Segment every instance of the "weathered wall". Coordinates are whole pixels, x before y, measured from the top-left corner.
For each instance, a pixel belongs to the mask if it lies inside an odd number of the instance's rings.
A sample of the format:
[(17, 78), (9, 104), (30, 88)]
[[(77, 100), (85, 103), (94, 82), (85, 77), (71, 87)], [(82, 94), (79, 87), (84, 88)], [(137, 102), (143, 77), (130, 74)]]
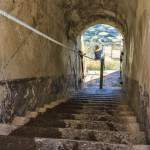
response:
[[(150, 53), (149, 49), (150, 45), (150, 31), (149, 33), (150, 25), (149, 21), (150, 19), (150, 2), (147, 0), (90, 0), (38, 0), (0, 0), (0, 9), (4, 10), (24, 21), (41, 31), (63, 43), (75, 48), (76, 43), (68, 39), (75, 40), (86, 28), (98, 23), (104, 23), (112, 25), (119, 28), (124, 35), (125, 39), (124, 64), (124, 74), (125, 80), (124, 85), (127, 90), (129, 102), (132, 107), (135, 111), (141, 124), (141, 128), (145, 129), (149, 139), (150, 139), (150, 103), (149, 99), (150, 91)], [(68, 96), (69, 90), (73, 90), (78, 86), (77, 82), (81, 77), (81, 63), (78, 56), (71, 52), (66, 51), (60, 47), (44, 39), (11, 21), (1, 16), (0, 17), (0, 81), (0, 121), (4, 122), (12, 119), (14, 115), (23, 115), (28, 110), (33, 110), (38, 106), (55, 99), (58, 96)], [(11, 58), (16, 51), (18, 52), (12, 60)]]
[(74, 38), (81, 34), (86, 28), (98, 23), (103, 23), (112, 25), (120, 29), (124, 36), (125, 44), (124, 49), (123, 68), (125, 82), (124, 80), (124, 86), (127, 91), (129, 103), (137, 115), (138, 119), (141, 124), (141, 128), (145, 130), (150, 142), (150, 102), (149, 98), (150, 92), (150, 49), (149, 51), (150, 44), (149, 39), (150, 41), (150, 21), (149, 23), (150, 17), (150, 2), (147, 0), (87, 0), (85, 3), (85, 0), (63, 0), (63, 7), (65, 11), (65, 21), (68, 22), (67, 27), (67, 31), (68, 37)]
[(133, 21), (133, 26), (131, 27), (129, 32), (127, 44), (128, 44), (127, 49), (126, 58), (127, 56), (125, 68), (125, 77), (126, 75), (125, 86), (128, 91), (128, 96), (129, 102), (132, 107), (135, 111), (141, 124), (141, 128), (145, 130), (146, 130), (147, 135), (150, 142), (150, 102), (149, 98), (150, 94), (150, 66), (149, 68), (150, 62), (150, 51), (149, 46), (150, 48), (150, 41), (149, 43), (150, 37), (150, 21), (149, 23), (150, 17), (150, 2), (146, 0), (138, 0), (137, 3), (138, 4), (136, 12), (135, 21)]
[[(19, 25), (1, 16), (0, 17), (0, 81), (0, 122), (8, 121), (12, 119), (14, 115), (22, 115), (28, 110), (34, 110), (38, 106), (51, 100), (55, 100), (58, 96), (62, 97), (68, 95), (69, 90), (73, 90), (76, 86), (76, 74), (78, 74), (77, 69), (77, 58), (74, 53), (66, 51), (62, 48), (54, 44)], [(63, 43), (73, 47), (75, 44), (67, 39), (66, 34), (63, 11), (60, 7), (60, 1), (58, 0), (0, 0), (0, 9), (1, 9), (20, 19), (42, 32), (50, 36)], [(15, 52), (17, 54), (14, 56)]]
[(96, 24), (101, 23), (109, 24), (115, 27), (119, 28), (122, 33), (127, 34), (128, 30), (128, 26), (130, 28), (132, 20), (135, 16), (136, 10), (136, 0), (88, 0), (85, 3), (85, 0), (62, 0), (63, 2), (63, 8), (65, 11), (65, 19), (67, 23), (68, 31), (68, 36), (73, 37), (75, 37), (81, 34), (83, 30), (87, 28)]

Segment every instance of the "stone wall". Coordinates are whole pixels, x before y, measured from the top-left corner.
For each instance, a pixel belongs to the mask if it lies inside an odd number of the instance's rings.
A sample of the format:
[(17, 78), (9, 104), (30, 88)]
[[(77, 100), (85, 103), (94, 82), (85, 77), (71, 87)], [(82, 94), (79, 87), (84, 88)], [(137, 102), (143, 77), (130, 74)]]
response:
[[(69, 95), (69, 93), (75, 89), (77, 85), (77, 81), (80, 73), (78, 72), (77, 67), (78, 65), (76, 60), (78, 57), (74, 53), (70, 52), (63, 48), (41, 37), (19, 25), (1, 16), (0, 17), (0, 34), (1, 32), (0, 41), (0, 95), (0, 122), (5, 122), (9, 121), (16, 115), (22, 115), (28, 110), (34, 110), (38, 106), (51, 101), (51, 100), (55, 100), (59, 97), (65, 97)], [(60, 6), (60, 1), (58, 0), (0, 0), (0, 9), (5, 11), (10, 14), (27, 23), (38, 30), (71, 47), (75, 47), (75, 43), (72, 41), (70, 41), (66, 35), (66, 25), (64, 21), (64, 13)]]
[(126, 58), (126, 62), (124, 63), (125, 67), (125, 86), (128, 92), (128, 99), (130, 104), (137, 115), (138, 119), (141, 124), (141, 128), (145, 130), (146, 131), (149, 142), (150, 142), (150, 98), (149, 100), (150, 92), (150, 49), (149, 51), (150, 44), (149, 39), (150, 41), (150, 22), (149, 24), (150, 16), (150, 2), (146, 0), (140, 1), (142, 0), (138, 0), (137, 3), (136, 18), (133, 22), (133, 23), (129, 31), (129, 34), (126, 43), (127, 43)]

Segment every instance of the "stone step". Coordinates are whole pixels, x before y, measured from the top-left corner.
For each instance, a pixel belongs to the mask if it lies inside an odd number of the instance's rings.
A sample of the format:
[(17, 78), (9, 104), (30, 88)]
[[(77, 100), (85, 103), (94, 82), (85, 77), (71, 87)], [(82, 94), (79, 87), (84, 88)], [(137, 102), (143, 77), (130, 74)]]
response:
[(17, 137), (5, 136), (0, 136), (0, 150), (37, 150), (36, 147), (35, 141), (34, 139), (24, 138)]
[(84, 94), (78, 93), (77, 94), (73, 94), (72, 97), (120, 97), (123, 95), (119, 93), (120, 94), (115, 94), (117, 93), (113, 94), (114, 93), (109, 94), (86, 94), (88, 93)]
[(109, 102), (113, 102), (120, 103), (120, 101), (121, 103), (120, 98), (111, 98), (99, 97), (95, 98), (97, 97), (93, 98), (94, 97), (83, 98), (79, 97), (78, 99), (77, 97), (75, 98), (70, 99), (73, 101), (90, 101), (97, 102), (102, 101), (106, 102), (104, 101)]
[[(101, 106), (95, 105), (96, 106), (81, 105), (73, 105), (67, 104), (65, 105), (66, 104), (58, 106), (54, 109), (64, 109), (79, 110), (90, 110), (103, 111), (107, 111), (105, 110), (110, 111), (116, 112), (120, 111), (118, 112), (126, 111), (130, 111), (132, 110), (128, 107), (118, 106), (107, 106), (99, 105)], [(51, 109), (46, 109), (49, 110)]]
[(73, 150), (150, 150), (150, 146), (148, 145), (133, 145), (117, 144), (103, 143), (99, 142), (83, 141), (74, 140), (60, 139), (47, 139), (37, 138), (35, 139), (37, 147), (37, 148), (41, 150)]
[(62, 139), (41, 138), (25, 138), (9, 136), (0, 136), (0, 150), (150, 150), (150, 146), (148, 145), (133, 145), (117, 144), (103, 143), (99, 142), (85, 141), (72, 140)]
[(68, 103), (75, 105), (82, 105), (95, 106), (102, 106), (100, 105), (108, 106), (106, 105), (111, 106), (115, 106), (113, 107), (117, 106), (121, 106), (125, 104), (122, 102), (107, 101), (95, 101), (97, 102), (93, 101), (79, 101), (75, 100), (73, 101), (69, 101), (66, 103), (70, 104)]
[(150, 145), (134, 145), (133, 148), (133, 150), (150, 150)]
[(12, 136), (16, 136), (27, 137), (31, 138), (38, 137), (48, 138), (49, 137), (54, 138), (58, 138), (75, 140), (79, 140), (94, 141), (109, 143), (116, 144), (144, 144), (146, 143), (145, 134), (142, 132), (131, 134), (130, 134), (127, 132), (106, 131), (88, 130), (86, 129), (84, 130), (68, 128), (50, 128), (32, 127), (23, 127), (11, 133)]
[[(65, 113), (80, 114), (91, 114), (96, 115), (94, 114), (103, 115), (108, 115), (117, 116), (115, 115), (120, 116), (132, 116), (135, 114), (131, 111), (116, 111), (118, 110), (114, 111), (108, 109), (106, 110), (100, 110), (90, 109), (92, 110), (88, 109), (75, 109), (67, 108), (69, 109), (61, 108), (59, 109), (54, 109), (53, 112), (58, 113)], [(53, 111), (51, 110), (50, 110), (51, 113)], [(48, 109), (47, 112), (49, 112), (49, 111)]]
[(0, 135), (8, 135), (13, 131), (19, 128), (19, 126), (12, 125), (8, 124), (0, 124)]
[(109, 93), (111, 94), (105, 93), (96, 93), (92, 94), (88, 93), (74, 93), (71, 95), (75, 96), (78, 95), (76, 96), (80, 95), (78, 96), (121, 96), (123, 94), (119, 92), (117, 93)]
[(105, 103), (105, 104), (109, 103), (107, 104), (113, 104), (117, 105), (123, 103), (121, 101), (111, 100), (105, 100), (107, 99), (99, 100), (101, 99), (97, 100), (90, 99), (86, 100), (82, 100), (81, 98), (81, 100), (77, 99), (79, 100), (75, 99), (70, 101), (73, 101), (71, 102), (82, 103), (80, 104), (84, 103), (85, 105), (85, 103), (94, 104), (99, 104), (97, 105)]
[(109, 93), (111, 94), (105, 93), (92, 93), (94, 94), (90, 93), (75, 93), (71, 95), (73, 96), (82, 96), (86, 97), (87, 96), (103, 96), (110, 97), (121, 96), (124, 94), (117, 92), (119, 93)]
[(139, 124), (137, 123), (125, 123), (127, 122), (121, 123), (109, 121), (92, 121), (74, 120), (62, 120), (54, 119), (48, 120), (44, 118), (40, 119), (37, 118), (37, 119), (31, 121), (26, 125), (29, 126), (46, 127), (50, 127), (65, 128), (82, 129), (96, 129), (100, 131), (108, 130), (113, 131), (128, 131), (133, 133), (134, 132), (138, 132), (140, 131)]
[[(117, 112), (115, 113), (122, 112), (129, 112), (133, 113), (132, 112), (128, 107), (109, 107), (105, 106), (107, 107), (100, 105), (102, 106), (80, 106), (74, 105), (76, 106), (72, 105), (61, 105), (56, 107), (53, 109), (54, 110), (66, 110), (71, 111), (69, 110), (74, 111), (86, 111), (84, 112), (89, 111), (96, 111), (96, 113), (99, 112), (110, 112), (114, 113)], [(52, 109), (47, 109), (51, 111)]]
[(91, 98), (84, 99), (84, 98), (80, 100), (80, 98), (74, 99), (76, 98), (73, 99), (69, 99), (69, 101), (74, 102), (84, 102), (85, 103), (90, 101), (91, 102), (96, 103), (94, 102), (103, 103), (105, 102), (108, 103), (112, 104), (110, 103), (118, 104), (122, 102), (122, 99), (110, 99), (104, 98), (100, 99), (102, 98), (96, 99), (95, 100)]
[(39, 119), (43, 118), (47, 120), (56, 119), (56, 118), (59, 119), (77, 120), (81, 120), (96, 121), (107, 121), (122, 122), (120, 123), (127, 122), (132, 122), (132, 123), (137, 121), (136, 117), (134, 116), (126, 116), (128, 115), (118, 116), (105, 115), (93, 114), (79, 114), (59, 113), (52, 112), (50, 113), (46, 113), (42, 115), (39, 115), (38, 119), (39, 117)]
[(106, 102), (104, 101), (108, 102), (112, 102), (112, 101), (117, 103), (122, 101), (121, 100), (120, 98), (113, 97), (115, 98), (113, 98), (99, 97), (89, 97), (83, 98), (85, 97), (81, 98), (83, 97), (73, 97), (75, 98), (71, 98), (70, 100), (75, 101), (96, 101), (97, 102), (102, 101)]
[(110, 104), (111, 105), (85, 105), (87, 104), (83, 105), (79, 104), (66, 103), (66, 104), (59, 105), (62, 107), (67, 108), (82, 109), (102, 109), (100, 110), (104, 109), (117, 110), (122, 110), (120, 111), (125, 110), (129, 110), (129, 107), (126, 105), (119, 106), (115, 106)]
[(19, 126), (24, 125), (30, 121), (30, 118), (24, 117), (15, 117), (12, 122), (11, 124), (14, 125)]
[(25, 116), (27, 118), (34, 118), (38, 117), (39, 113), (39, 112), (34, 111), (36, 112), (32, 111), (33, 112), (28, 111)]
[(104, 102), (96, 103), (85, 103), (73, 101), (69, 101), (66, 103), (61, 104), (61, 106), (70, 106), (74, 107), (72, 106), (77, 107), (94, 107), (92, 108), (98, 107), (96, 108), (100, 107), (101, 109), (101, 107), (110, 108), (111, 109), (112, 108), (116, 109), (114, 108), (121, 108), (119, 109), (124, 108), (129, 108), (129, 106), (125, 104), (121, 104), (109, 103), (102, 103)]

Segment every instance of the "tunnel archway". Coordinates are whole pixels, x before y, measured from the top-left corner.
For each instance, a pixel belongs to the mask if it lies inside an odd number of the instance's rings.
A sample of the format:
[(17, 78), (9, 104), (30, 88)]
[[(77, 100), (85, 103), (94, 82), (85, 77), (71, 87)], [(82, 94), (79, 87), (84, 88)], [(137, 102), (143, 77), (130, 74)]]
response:
[[(105, 57), (104, 74), (102, 73), (103, 74), (105, 83), (104, 82), (104, 87), (111, 87), (116, 86), (120, 87), (120, 82), (122, 85), (122, 74), (123, 68), (122, 59), (124, 51), (124, 36), (121, 30), (117, 28), (107, 24), (95, 24), (83, 30), (78, 38), (78, 44), (83, 54), (85, 54), (89, 57), (95, 59), (95, 61), (86, 58), (83, 60), (82, 69), (85, 78), (84, 79), (85, 82), (88, 82), (90, 78), (92, 79), (92, 77), (87, 77), (87, 76), (92, 75), (94, 79), (98, 79), (99, 80), (101, 71), (99, 71), (102, 66), (98, 66), (101, 64), (99, 59), (97, 59), (95, 54), (97, 53), (95, 47), (99, 47), (99, 50), (103, 50), (104, 52)], [(95, 78), (93, 74), (94, 72), (95, 76)]]

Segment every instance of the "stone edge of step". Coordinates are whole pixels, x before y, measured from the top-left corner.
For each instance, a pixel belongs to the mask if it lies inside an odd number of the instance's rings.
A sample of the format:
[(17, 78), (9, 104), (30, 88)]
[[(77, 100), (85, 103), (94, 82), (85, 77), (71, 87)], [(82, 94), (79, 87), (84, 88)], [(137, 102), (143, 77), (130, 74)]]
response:
[(19, 128), (19, 126), (7, 124), (0, 124), (0, 135), (5, 136), (9, 135), (10, 133)]
[(24, 125), (23, 130), (32, 131), (33, 127), (34, 128), (34, 132), (37, 131), (42, 131), (40, 130), (44, 131), (44, 130), (48, 132), (48, 130), (53, 130), (51, 131), (55, 130), (54, 131), (56, 130), (60, 132), (68, 133), (72, 133), (70, 131), (79, 133), (90, 132), (94, 132), (100, 134), (107, 134), (109, 133), (111, 135), (121, 134), (125, 134), (135, 137), (133, 136), (137, 137), (141, 137), (139, 138), (146, 140), (145, 134), (146, 133), (142, 131), (136, 132), (132, 133), (134, 132), (122, 131), (112, 131), (104, 130), (104, 131), (93, 129), (80, 129), (66, 128), (48, 127), (50, 128), (41, 127), (29, 126), (25, 126)]
[[(64, 119), (60, 119), (57, 121), (64, 122), (66, 125), (71, 124), (79, 124), (77, 123), (81, 124), (85, 124), (83, 123), (88, 124), (95, 124), (102, 123), (100, 124), (105, 123), (107, 122), (102, 121), (91, 121), (93, 122), (86, 120), (70, 120)], [(138, 123), (137, 122), (134, 122), (126, 124), (127, 131), (132, 132), (130, 133), (140, 132), (140, 128)], [(40, 126), (37, 127), (49, 127), (49, 125), (44, 126), (40, 125)], [(88, 129), (91, 130), (89, 128), (82, 128), (84, 129)], [(70, 128), (66, 126), (65, 128)], [(79, 129), (77, 128), (72, 128), (75, 129)], [(114, 122), (111, 123), (116, 124)]]
[[(94, 147), (92, 146), (96, 145), (100, 145), (100, 147), (107, 146), (107, 145), (113, 149), (116, 147), (118, 149), (120, 147), (127, 148), (127, 150), (148, 150), (150, 149), (150, 145), (132, 145), (116, 144), (104, 143), (100, 142), (88, 141), (80, 140), (82, 141), (75, 140), (61, 139), (45, 138), (41, 138), (37, 137), (33, 138), (26, 138), (10, 136), (8, 137), (4, 136), (0, 136), (0, 142), (2, 139), (2, 144), (4, 144), (6, 146), (7, 143), (4, 142), (8, 140), (9, 141), (8, 145), (10, 142), (13, 146), (17, 145), (16, 146), (20, 145), (19, 148), (23, 143), (25, 140), (27, 144), (28, 140), (29, 142), (29, 143), (34, 145), (36, 146), (36, 150), (50, 150), (48, 149), (52, 147), (52, 146), (56, 147), (63, 146), (66, 142), (66, 144), (71, 143), (76, 143), (81, 144), (86, 146), (86, 145)], [(7, 150), (11, 150), (12, 147), (9, 146)], [(3, 139), (4, 137), (4, 141)], [(97, 149), (97, 146), (96, 147)]]
[(49, 103), (51, 104), (46, 104), (42, 107), (36, 109), (36, 111), (29, 111), (24, 115), (26, 116), (18, 116), (14, 117), (14, 118), (11, 123), (0, 123), (0, 135), (8, 135), (10, 134), (15, 130), (28, 123), (32, 118), (36, 118), (38, 115), (47, 111), (47, 109), (51, 109), (62, 103), (64, 103), (68, 101), (69, 99), (70, 98), (66, 98), (64, 99), (60, 99), (56, 101)]
[[(24, 130), (31, 130), (32, 132), (32, 128), (34, 128), (34, 132), (36, 131), (40, 131), (40, 130), (48, 132), (49, 129), (51, 129), (52, 131), (57, 129), (60, 132), (64, 134), (69, 133), (71, 133), (73, 130), (73, 133), (82, 133), (82, 134), (87, 132), (91, 133), (89, 132), (93, 133), (94, 132), (98, 134), (98, 135), (102, 134), (101, 135), (105, 134), (104, 135), (106, 134), (106, 136), (109, 132), (109, 135), (113, 135), (111, 136), (118, 135), (123, 135), (128, 136), (128, 134), (131, 138), (132, 139), (139, 139), (137, 144), (141, 144), (141, 142), (144, 144), (146, 144), (146, 140), (145, 133), (143, 131), (135, 132), (131, 132), (131, 133), (127, 131), (102, 131), (90, 129), (81, 129), (65, 128), (59, 128), (51, 127), (48, 129), (43, 127), (24, 127)], [(19, 136), (21, 135), (20, 133)], [(67, 138), (68, 140), (68, 137)]]
[(117, 146), (123, 146), (131, 148), (129, 149), (132, 150), (150, 150), (150, 145), (132, 145), (116, 144), (104, 143), (92, 141), (88, 141), (80, 140), (81, 141), (76, 140), (60, 139), (44, 138), (37, 138), (39, 137), (34, 138), (34, 139), (37, 146), (40, 145), (41, 148), (46, 145), (47, 149), (50, 144), (51, 146), (52, 141), (53, 142), (57, 144), (60, 144), (66, 142), (71, 142), (86, 143), (84, 144), (88, 143), (93, 144), (108, 145), (115, 146), (119, 147)]

